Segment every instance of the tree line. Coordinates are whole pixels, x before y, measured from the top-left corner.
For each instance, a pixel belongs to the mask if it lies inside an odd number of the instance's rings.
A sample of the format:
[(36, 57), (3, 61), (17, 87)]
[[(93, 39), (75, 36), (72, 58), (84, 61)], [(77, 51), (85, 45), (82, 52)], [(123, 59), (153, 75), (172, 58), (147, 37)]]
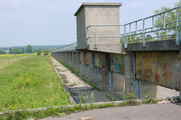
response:
[(16, 47), (9, 47), (8, 51), (7, 49), (5, 50), (4, 50), (0, 48), (0, 54), (20, 54), (29, 53), (33, 53), (38, 52), (38, 51), (42, 53), (43, 51), (43, 50), (39, 48), (40, 49), (34, 50), (33, 50), (31, 45), (27, 45), (26, 50), (23, 46), (21, 49)]
[(33, 46), (29, 45), (27, 46), (15, 46), (7, 48), (8, 47), (0, 47), (0, 54), (16, 54), (31, 53), (35, 53), (36, 51), (36, 54), (39, 50), (42, 54), (44, 52), (42, 51), (48, 50), (50, 52), (54, 50), (62, 47), (66, 45), (53, 45), (39, 46)]

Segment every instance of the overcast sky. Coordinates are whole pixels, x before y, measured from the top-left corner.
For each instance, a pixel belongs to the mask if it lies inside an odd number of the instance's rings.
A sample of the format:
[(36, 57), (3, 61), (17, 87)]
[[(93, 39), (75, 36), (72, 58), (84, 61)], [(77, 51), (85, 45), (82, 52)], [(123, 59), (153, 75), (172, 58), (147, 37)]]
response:
[(153, 10), (159, 9), (163, 6), (167, 6), (171, 8), (174, 7), (174, 3), (179, 1), (177, 0), (0, 0), (0, 47), (22, 46), (30, 44), (31, 45), (55, 45), (68, 44), (72, 43), (76, 41), (76, 17), (73, 15), (80, 6), (82, 2), (120, 2), (123, 4), (120, 8), (120, 24), (124, 24), (142, 18), (149, 16), (153, 14)]

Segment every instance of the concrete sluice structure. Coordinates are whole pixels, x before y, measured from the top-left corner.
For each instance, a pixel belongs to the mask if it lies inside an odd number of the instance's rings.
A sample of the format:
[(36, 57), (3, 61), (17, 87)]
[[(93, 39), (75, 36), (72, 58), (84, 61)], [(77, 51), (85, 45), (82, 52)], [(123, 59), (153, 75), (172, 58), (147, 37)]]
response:
[[(180, 47), (174, 41), (176, 40), (170, 40), (156, 41), (150, 42), (143, 47), (142, 43), (131, 43), (125, 49), (124, 44), (121, 44), (120, 39), (120, 31), (120, 27), (119, 23), (120, 19), (119, 14), (119, 8), (123, 3), (82, 3), (82, 4), (75, 14), (76, 18), (77, 30), (77, 42), (56, 50), (52, 51), (52, 56), (60, 60), (76, 70), (80, 75), (96, 85), (103, 91), (110, 91), (117, 95), (123, 96), (128, 93), (134, 93), (137, 99), (144, 98), (148, 90), (149, 90), (153, 98), (159, 98), (160, 94), (159, 85), (170, 88), (180, 91)], [(113, 37), (104, 37), (110, 35)], [(171, 80), (173, 76), (174, 80)]]

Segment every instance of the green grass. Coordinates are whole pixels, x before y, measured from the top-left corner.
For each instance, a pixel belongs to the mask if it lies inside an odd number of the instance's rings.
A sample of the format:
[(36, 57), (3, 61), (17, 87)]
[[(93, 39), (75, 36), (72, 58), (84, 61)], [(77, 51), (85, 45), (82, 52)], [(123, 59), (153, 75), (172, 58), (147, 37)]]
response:
[(7, 61), (11, 61), (10, 64), (6, 63), (2, 66), (0, 68), (0, 112), (10, 110), (14, 110), (32, 108), (47, 107), (56, 106), (67, 105), (69, 104), (68, 99), (69, 96), (64, 92), (62, 86), (60, 82), (60, 78), (57, 76), (55, 71), (49, 58), (49, 56), (43, 56), (29, 55), (23, 56), (23, 55), (18, 57), (16, 56), (6, 57), (8, 56), (0, 56), (0, 63), (3, 63), (7, 58)]
[(98, 107), (99, 108), (114, 107), (115, 107), (115, 104), (113, 103), (107, 103), (103, 104), (99, 104)]

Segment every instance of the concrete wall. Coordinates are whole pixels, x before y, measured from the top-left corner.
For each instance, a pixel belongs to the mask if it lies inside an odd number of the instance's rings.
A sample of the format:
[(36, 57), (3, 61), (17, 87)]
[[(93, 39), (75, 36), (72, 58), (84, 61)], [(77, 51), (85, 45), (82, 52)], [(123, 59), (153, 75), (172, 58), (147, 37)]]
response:
[[(86, 27), (90, 25), (119, 25), (119, 6), (85, 6), (85, 25)], [(119, 36), (120, 32), (120, 28), (119, 26), (115, 27), (116, 26), (112, 27), (90, 27), (88, 30), (88, 35), (91, 36), (95, 36), (95, 28), (96, 30), (96, 36)], [(97, 38), (96, 41), (97, 44), (120, 44), (120, 39), (118, 38)], [(90, 38), (88, 41), (88, 45), (96, 44), (95, 43), (95, 38)]]
[(160, 96), (160, 87), (159, 86), (145, 81), (141, 81), (141, 98), (143, 99), (146, 97), (144, 96), (148, 94), (148, 91), (150, 91), (151, 96), (154, 98), (159, 98)]
[(78, 50), (80, 47), (80, 49), (84, 49), (85, 48), (87, 44), (86, 43), (86, 35), (85, 37), (86, 33), (85, 35), (86, 31), (85, 33), (85, 26), (86, 28), (85, 23), (85, 9), (83, 8), (79, 13), (79, 15), (78, 13), (76, 17), (77, 31), (77, 44), (78, 42), (77, 46)]
[(125, 91), (125, 76), (117, 73), (113, 73), (113, 81), (114, 91)]
[[(87, 40), (85, 35), (87, 34), (86, 31), (86, 27), (88, 27), (90, 25), (119, 25), (119, 7), (123, 4), (119, 3), (83, 3), (80, 7), (75, 14), (77, 22), (77, 49), (81, 50), (82, 49), (92, 50), (99, 51), (116, 53), (120, 53), (123, 49), (122, 50), (122, 46), (120, 43), (120, 38), (96, 38), (97, 49), (94, 49), (95, 42), (95, 38), (91, 38), (88, 40), (88, 44), (86, 44)], [(120, 27), (118, 26), (112, 26), (110, 27), (106, 26), (108, 27), (89, 27), (88, 30), (88, 36), (91, 37), (89, 36), (95, 37), (95, 33), (96, 35), (97, 36), (120, 36)], [(114, 45), (114, 49), (113, 47)]]

